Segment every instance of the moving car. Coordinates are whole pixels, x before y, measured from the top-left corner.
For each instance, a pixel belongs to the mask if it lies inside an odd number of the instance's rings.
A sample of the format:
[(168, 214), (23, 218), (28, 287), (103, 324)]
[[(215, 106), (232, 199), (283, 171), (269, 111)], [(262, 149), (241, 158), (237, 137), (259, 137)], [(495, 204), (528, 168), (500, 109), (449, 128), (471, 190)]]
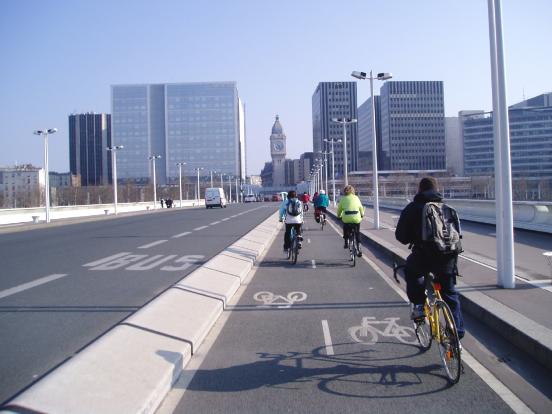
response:
[(244, 202), (246, 203), (251, 202), (255, 202), (257, 201), (255, 195), (251, 194), (250, 195), (246, 195), (244, 198)]
[(227, 205), (227, 200), (225, 196), (223, 188), (205, 188), (205, 204), (206, 208), (211, 208), (216, 206), (218, 207), (225, 208)]

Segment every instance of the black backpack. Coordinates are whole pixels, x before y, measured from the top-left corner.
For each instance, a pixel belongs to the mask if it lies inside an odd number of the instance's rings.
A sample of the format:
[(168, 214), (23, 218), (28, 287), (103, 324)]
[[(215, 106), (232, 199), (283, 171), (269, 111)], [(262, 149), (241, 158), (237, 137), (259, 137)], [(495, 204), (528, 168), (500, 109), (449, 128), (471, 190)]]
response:
[(301, 206), (299, 201), (297, 200), (289, 199), (287, 205), (286, 210), (288, 215), (293, 216), (297, 216), (301, 214)]
[(429, 202), (424, 205), (422, 220), (422, 230), (421, 234), (423, 250), (429, 253), (439, 255), (449, 255), (462, 253), (460, 222), (457, 213), (455, 209), (443, 203), (437, 202)]

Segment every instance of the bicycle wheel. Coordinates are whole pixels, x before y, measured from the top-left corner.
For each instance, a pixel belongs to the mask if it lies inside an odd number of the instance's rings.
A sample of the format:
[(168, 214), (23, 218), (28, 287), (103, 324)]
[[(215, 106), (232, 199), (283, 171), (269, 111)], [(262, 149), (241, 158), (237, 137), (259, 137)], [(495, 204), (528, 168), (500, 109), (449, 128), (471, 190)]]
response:
[(459, 380), (461, 372), (461, 358), (459, 340), (455, 324), (449, 306), (443, 301), (437, 301), (434, 306), (438, 324), (437, 338), (439, 346), (439, 350), (445, 373), (448, 379), (452, 384), (456, 384)]
[(427, 315), (428, 307), (426, 303), (425, 308), (426, 312), (426, 316), (422, 319), (416, 320), (414, 322), (414, 327), (415, 333), (421, 348), (424, 352), (431, 348), (432, 343), (432, 339), (431, 324), (429, 319)]
[(326, 220), (325, 215), (322, 214), (320, 217), (321, 225), (321, 229), (323, 232), (324, 228), (325, 223), (326, 225)]
[(297, 263), (298, 253), (299, 251), (297, 238), (295, 238), (292, 247), (292, 263), (295, 264)]
[(356, 259), (357, 255), (356, 254), (357, 250), (356, 245), (356, 240), (353, 233), (353, 235), (349, 237), (349, 244), (350, 260), (353, 262), (351, 263), (352, 267), (355, 267), (356, 265)]

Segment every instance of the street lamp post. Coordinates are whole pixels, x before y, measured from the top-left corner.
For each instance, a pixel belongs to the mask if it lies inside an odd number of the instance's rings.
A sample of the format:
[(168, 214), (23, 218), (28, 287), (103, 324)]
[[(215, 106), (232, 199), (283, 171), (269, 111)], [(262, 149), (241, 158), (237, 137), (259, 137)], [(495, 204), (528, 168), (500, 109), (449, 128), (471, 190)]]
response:
[(46, 223), (50, 223), (50, 208), (49, 179), (48, 156), (48, 135), (53, 134), (57, 132), (57, 128), (52, 128), (45, 130), (38, 130), (34, 131), (34, 135), (42, 135), (44, 138), (44, 155), (45, 193), (45, 217)]
[(197, 203), (199, 206), (200, 200), (200, 180), (199, 171), (204, 169), (202, 168), (204, 167), (196, 167), (197, 175), (197, 190), (196, 194), (197, 198)]
[(213, 185), (213, 173), (217, 173), (216, 172), (215, 170), (210, 170), (210, 185), (212, 189)]
[(348, 162), (347, 143), (346, 128), (348, 124), (352, 124), (357, 122), (357, 119), (353, 118), (332, 118), (332, 121), (343, 125), (343, 149), (344, 181), (344, 185), (347, 186), (348, 184)]
[[(378, 230), (380, 226), (379, 211), (379, 199), (378, 176), (377, 153), (377, 136), (375, 114), (375, 107), (373, 87), (373, 82), (374, 78), (371, 70), (369, 76), (364, 72), (353, 71), (351, 76), (363, 80), (368, 79), (370, 80), (371, 100), (371, 126), (373, 135), (372, 144), (373, 182), (373, 193), (374, 215), (374, 228)], [(391, 73), (378, 73), (375, 79), (383, 81), (393, 78)]]
[(176, 164), (179, 168), (179, 185), (180, 203), (180, 208), (182, 208), (182, 167), (184, 165), (186, 165), (186, 162), (179, 162)]
[(327, 155), (330, 153), (328, 152), (323, 152), (324, 158), (324, 168), (325, 182), (324, 186), (326, 191), (328, 191), (328, 166)]
[(107, 151), (111, 151), (112, 157), (112, 179), (113, 183), (114, 201), (114, 214), (117, 215), (118, 213), (118, 206), (117, 183), (117, 172), (116, 155), (117, 151), (124, 148), (123, 144), (118, 146), (111, 146), (106, 148)]
[(333, 204), (334, 208), (336, 205), (336, 199), (335, 180), (335, 172), (334, 151), (334, 142), (338, 142), (337, 143), (341, 142), (341, 140), (329, 139), (324, 139), (325, 142), (327, 142), (331, 143), (331, 149), (332, 171), (332, 182)]
[(154, 209), (156, 209), (156, 199), (157, 201), (156, 194), (156, 159), (160, 159), (161, 157), (161, 155), (151, 154), (153, 155), (149, 156), (149, 159), (152, 160), (153, 178), (154, 201)]

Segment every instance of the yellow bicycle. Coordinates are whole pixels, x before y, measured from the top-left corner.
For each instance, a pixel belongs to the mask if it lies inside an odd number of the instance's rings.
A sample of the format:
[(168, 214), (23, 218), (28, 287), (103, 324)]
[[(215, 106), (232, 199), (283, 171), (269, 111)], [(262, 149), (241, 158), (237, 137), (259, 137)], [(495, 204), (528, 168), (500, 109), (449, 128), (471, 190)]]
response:
[[(434, 339), (438, 345), (443, 368), (448, 379), (452, 384), (456, 384), (459, 380), (462, 372), (461, 348), (457, 330), (450, 308), (442, 298), (440, 292), (441, 288), (441, 284), (435, 280), (435, 276), (431, 273), (424, 275), (424, 280), (426, 288), (426, 300), (424, 306), (424, 317), (413, 320), (415, 333), (422, 350), (427, 351), (431, 346)], [(399, 282), (397, 275), (398, 270), (406, 266), (399, 266), (393, 265), (395, 281)]]

